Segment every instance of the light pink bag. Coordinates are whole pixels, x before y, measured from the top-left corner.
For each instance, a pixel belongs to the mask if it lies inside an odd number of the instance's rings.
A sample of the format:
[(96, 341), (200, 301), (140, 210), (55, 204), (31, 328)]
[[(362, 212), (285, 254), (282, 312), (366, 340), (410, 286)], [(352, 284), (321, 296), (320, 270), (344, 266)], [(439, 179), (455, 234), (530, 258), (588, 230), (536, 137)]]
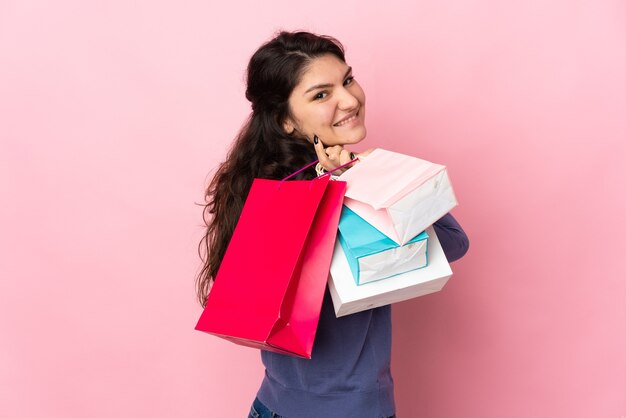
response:
[(457, 203), (445, 166), (433, 163), (417, 158), (381, 149), (376, 149), (340, 176), (340, 180), (346, 181), (347, 185), (344, 204), (368, 222), (400, 245), (405, 244), (451, 210)]

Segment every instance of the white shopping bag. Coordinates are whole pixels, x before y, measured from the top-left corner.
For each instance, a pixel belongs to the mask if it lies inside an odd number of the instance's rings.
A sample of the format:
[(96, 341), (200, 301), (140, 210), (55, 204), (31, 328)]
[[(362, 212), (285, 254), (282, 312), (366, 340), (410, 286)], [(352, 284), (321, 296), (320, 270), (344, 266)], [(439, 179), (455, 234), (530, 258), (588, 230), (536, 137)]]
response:
[(428, 266), (420, 269), (407, 272), (385, 279), (361, 285), (356, 285), (346, 258), (340, 243), (336, 242), (330, 269), (330, 275), (328, 284), (336, 315), (338, 317), (436, 292), (441, 290), (447, 281), (452, 275), (452, 271), (432, 225), (426, 231), (429, 237), (428, 242)]
[(344, 204), (368, 222), (397, 243), (403, 245), (435, 222), (457, 205), (457, 201), (448, 176), (445, 166), (433, 163), (417, 158), (381, 149), (376, 149), (340, 176), (339, 179), (347, 182)]

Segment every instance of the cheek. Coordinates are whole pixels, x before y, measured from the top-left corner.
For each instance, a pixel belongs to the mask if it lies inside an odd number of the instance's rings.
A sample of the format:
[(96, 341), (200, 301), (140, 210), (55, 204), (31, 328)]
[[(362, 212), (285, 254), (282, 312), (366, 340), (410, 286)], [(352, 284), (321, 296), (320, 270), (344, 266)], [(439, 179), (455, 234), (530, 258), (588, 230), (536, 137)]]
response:
[(332, 106), (317, 106), (309, 112), (308, 124), (311, 126), (325, 126), (332, 125), (334, 118), (334, 112)]
[(366, 100), (366, 97), (364, 91), (359, 84), (358, 89), (356, 95), (356, 96), (361, 104), (364, 105)]

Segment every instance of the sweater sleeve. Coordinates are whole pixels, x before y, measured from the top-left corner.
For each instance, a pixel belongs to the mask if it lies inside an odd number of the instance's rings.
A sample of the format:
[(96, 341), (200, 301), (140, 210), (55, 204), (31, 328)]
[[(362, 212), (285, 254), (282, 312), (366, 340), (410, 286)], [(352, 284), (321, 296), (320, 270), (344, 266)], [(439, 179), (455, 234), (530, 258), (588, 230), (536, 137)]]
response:
[(453, 262), (463, 257), (468, 250), (469, 246), (469, 239), (455, 218), (449, 213), (434, 223), (434, 227), (444, 252), (449, 262)]

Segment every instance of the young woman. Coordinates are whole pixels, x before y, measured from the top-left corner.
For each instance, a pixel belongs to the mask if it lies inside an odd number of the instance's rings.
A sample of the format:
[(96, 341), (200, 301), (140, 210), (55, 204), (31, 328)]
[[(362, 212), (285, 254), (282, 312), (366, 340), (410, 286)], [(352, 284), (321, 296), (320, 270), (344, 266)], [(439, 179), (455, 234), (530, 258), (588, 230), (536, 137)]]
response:
[[(207, 230), (200, 247), (206, 255), (205, 264), (199, 276), (197, 285), (200, 302), (205, 305), (211, 282), (216, 274), (254, 178), (282, 179), (318, 158), (322, 169), (330, 170), (350, 162), (355, 156), (347, 147), (365, 138), (365, 94), (345, 60), (343, 47), (336, 39), (304, 32), (282, 32), (254, 52), (248, 66), (246, 98), (252, 103), (252, 113), (236, 139), (226, 159), (218, 169), (206, 192), (206, 208)], [(390, 371), (391, 345), (391, 308), (387, 305), (336, 319), (327, 288), (325, 294), (311, 360), (264, 351), (260, 355), (267, 371), (250, 412), (250, 417), (327, 418), (377, 418), (394, 416), (395, 412), (392, 377)], [(469, 244), (466, 234), (449, 213), (434, 225), (449, 262), (464, 256)], [(310, 169), (297, 176), (298, 179), (310, 179), (316, 175), (315, 169)]]

